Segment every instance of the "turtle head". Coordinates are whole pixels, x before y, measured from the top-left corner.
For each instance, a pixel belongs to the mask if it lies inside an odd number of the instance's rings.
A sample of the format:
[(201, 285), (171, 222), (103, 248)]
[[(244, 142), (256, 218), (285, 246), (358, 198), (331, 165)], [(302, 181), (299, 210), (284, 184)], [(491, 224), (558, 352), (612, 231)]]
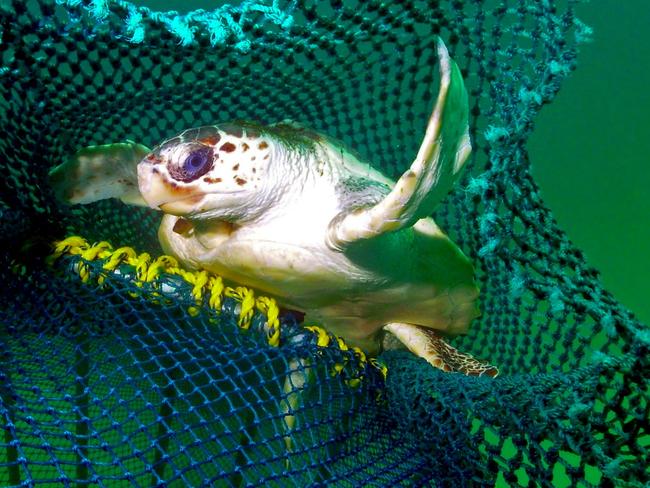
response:
[(269, 169), (273, 155), (273, 143), (250, 125), (233, 123), (189, 129), (155, 147), (138, 165), (138, 184), (141, 195), (150, 207), (160, 209), (165, 213), (199, 219), (221, 219), (235, 221), (253, 220), (271, 205), (274, 197), (272, 175)]

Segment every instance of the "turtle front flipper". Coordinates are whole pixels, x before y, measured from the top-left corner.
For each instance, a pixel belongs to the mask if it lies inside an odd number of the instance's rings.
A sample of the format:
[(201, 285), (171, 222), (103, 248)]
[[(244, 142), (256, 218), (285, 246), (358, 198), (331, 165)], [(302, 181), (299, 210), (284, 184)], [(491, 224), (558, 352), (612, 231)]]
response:
[(494, 366), (479, 360), (468, 354), (462, 353), (447, 343), (437, 331), (426, 327), (411, 324), (399, 323), (389, 323), (383, 329), (390, 333), (413, 353), (421, 357), (435, 367), (448, 372), (457, 372), (472, 376), (484, 376), (497, 377), (498, 369)]
[(146, 147), (131, 141), (127, 142), (86, 147), (76, 152), (70, 159), (50, 170), (49, 174), (50, 182), (58, 199), (66, 203), (79, 204), (86, 204), (109, 198), (117, 198), (128, 205), (147, 206), (140, 194), (137, 175), (137, 164), (151, 151)]
[(367, 208), (357, 209), (337, 217), (332, 221), (328, 230), (327, 243), (332, 249), (342, 250), (350, 243), (364, 239), (369, 239), (383, 233), (395, 231), (412, 225), (422, 218), (430, 216), (436, 207), (451, 189), (471, 151), (471, 147), (468, 128), (468, 99), (461, 73), (455, 62), (451, 59), (443, 42), (438, 39), (438, 52), (441, 81), (437, 101), (427, 125), (426, 132), (417, 155), (409, 170), (405, 172), (387, 196), (377, 204)]

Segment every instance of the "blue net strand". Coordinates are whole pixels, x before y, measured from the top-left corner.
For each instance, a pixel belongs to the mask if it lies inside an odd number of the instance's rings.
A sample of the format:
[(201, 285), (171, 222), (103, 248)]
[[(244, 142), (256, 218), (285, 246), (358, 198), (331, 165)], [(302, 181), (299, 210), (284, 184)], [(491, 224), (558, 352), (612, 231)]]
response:
[[(235, 486), (445, 486), (644, 487), (650, 483), (648, 419), (650, 415), (648, 329), (601, 286), (598, 275), (558, 226), (532, 177), (526, 143), (542, 105), (550, 103), (575, 64), (578, 46), (591, 32), (573, 13), (577, 0), (412, 0), (403, 2), (275, 0), (244, 1), (189, 13), (157, 12), (119, 0), (4, 0), (0, 4), (0, 283), (0, 486)], [(46, 173), (82, 146), (131, 140), (151, 146), (186, 128), (237, 119), (270, 123), (289, 118), (339, 139), (392, 178), (406, 170), (421, 140), (437, 88), (435, 37), (442, 37), (461, 69), (468, 89), (473, 156), (460, 182), (433, 217), (475, 263), (482, 313), (466, 336), (454, 339), (454, 346), (498, 365), (501, 375), (494, 379), (443, 373), (403, 350), (380, 355), (388, 374), (332, 342), (325, 347), (291, 315), (280, 316), (280, 347), (269, 344), (267, 316), (256, 310), (247, 329), (241, 326), (242, 301), (226, 296), (217, 311), (193, 295), (192, 285), (169, 272), (145, 284), (127, 264), (107, 272), (103, 260), (66, 255), (52, 262), (52, 242), (74, 235), (161, 256), (156, 234), (161, 214), (108, 200), (74, 208), (57, 204)], [(288, 449), (285, 404), (298, 391), (300, 400), (290, 410), (296, 421)], [(308, 376), (311, 380), (285, 390), (287, 378)]]

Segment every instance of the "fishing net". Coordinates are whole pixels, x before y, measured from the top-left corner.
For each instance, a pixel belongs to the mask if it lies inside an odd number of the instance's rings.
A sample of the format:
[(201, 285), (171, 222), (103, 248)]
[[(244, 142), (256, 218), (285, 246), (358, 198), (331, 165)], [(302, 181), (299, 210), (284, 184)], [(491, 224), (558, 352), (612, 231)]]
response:
[[(526, 142), (539, 109), (551, 100), (574, 65), (577, 46), (590, 32), (575, 16), (572, 0), (282, 1), (245, 1), (185, 15), (155, 12), (116, 0), (5, 0), (0, 3), (0, 215), (0, 321), (0, 485), (5, 486), (471, 486), (645, 486), (649, 482), (648, 331), (600, 285), (597, 273), (558, 227), (531, 177)], [(393, 178), (406, 169), (417, 151), (437, 89), (435, 37), (440, 36), (461, 68), (468, 88), (474, 153), (463, 178), (434, 216), (476, 265), (483, 314), (454, 345), (498, 365), (502, 374), (496, 379), (442, 373), (405, 351), (386, 352), (375, 365), (316, 328), (307, 329), (245, 290), (199, 273), (185, 273), (162, 255), (155, 236), (160, 214), (111, 200), (72, 208), (56, 204), (46, 172), (80, 147), (130, 139), (151, 146), (183, 129), (240, 118), (269, 123), (290, 118), (340, 139)], [(284, 404), (299, 390), (291, 448), (287, 447)], [(299, 358), (313, 364), (313, 379), (284, 391), (286, 377), (307, 376)], [(54, 260), (52, 242), (79, 235), (60, 244)]]

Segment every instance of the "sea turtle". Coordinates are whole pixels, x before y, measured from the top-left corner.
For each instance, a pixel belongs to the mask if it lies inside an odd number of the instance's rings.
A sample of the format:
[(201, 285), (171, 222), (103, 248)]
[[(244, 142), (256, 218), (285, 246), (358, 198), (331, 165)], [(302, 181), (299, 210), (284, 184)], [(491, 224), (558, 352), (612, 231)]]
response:
[(449, 346), (442, 337), (463, 333), (478, 314), (477, 302), (478, 292), (471, 263), (429, 216), (451, 189), (471, 151), (468, 124), (467, 95), (460, 71), (440, 39), (437, 44), (441, 79), (440, 90), (420, 148), (411, 166), (396, 183), (364, 163), (338, 141), (289, 121), (267, 126), (240, 121), (186, 130), (151, 150), (134, 142), (88, 147), (51, 171), (51, 180), (58, 197), (72, 203), (87, 203), (114, 196), (131, 205), (146, 205), (164, 212), (158, 235), (163, 249), (189, 268), (205, 269), (274, 297), (283, 307), (305, 313), (307, 321), (320, 323), (329, 331), (372, 355), (400, 343), (439, 369), (473, 375), (496, 376), (497, 369)]

